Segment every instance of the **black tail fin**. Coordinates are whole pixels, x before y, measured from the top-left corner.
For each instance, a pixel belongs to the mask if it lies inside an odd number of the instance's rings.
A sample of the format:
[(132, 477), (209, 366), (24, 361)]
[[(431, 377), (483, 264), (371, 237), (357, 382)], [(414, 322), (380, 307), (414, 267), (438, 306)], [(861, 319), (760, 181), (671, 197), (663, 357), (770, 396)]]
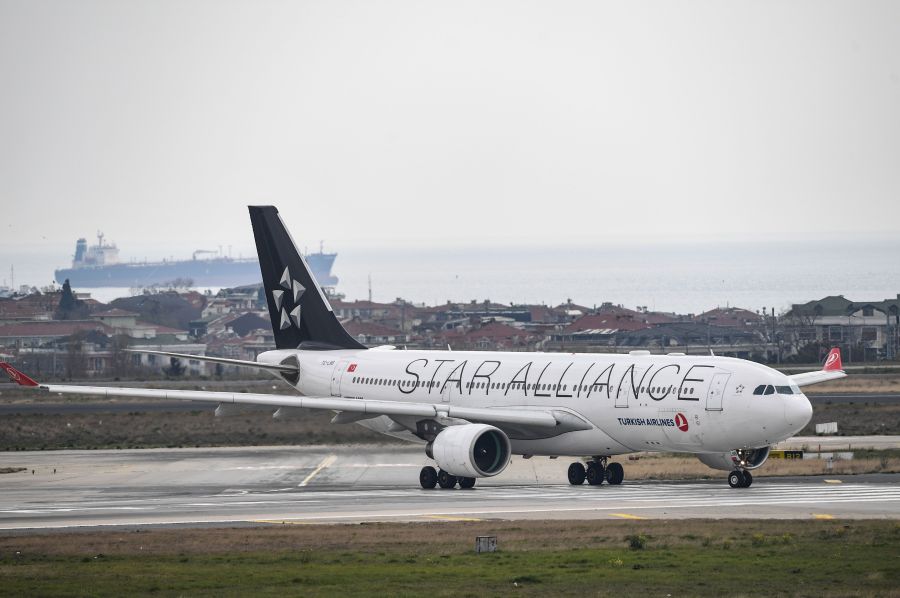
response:
[(268, 306), (277, 349), (300, 348), (325, 350), (330, 349), (360, 349), (365, 348), (345, 331), (336, 317), (323, 291), (314, 278), (305, 260), (298, 252), (275, 207), (271, 206), (250, 206), (249, 209)]

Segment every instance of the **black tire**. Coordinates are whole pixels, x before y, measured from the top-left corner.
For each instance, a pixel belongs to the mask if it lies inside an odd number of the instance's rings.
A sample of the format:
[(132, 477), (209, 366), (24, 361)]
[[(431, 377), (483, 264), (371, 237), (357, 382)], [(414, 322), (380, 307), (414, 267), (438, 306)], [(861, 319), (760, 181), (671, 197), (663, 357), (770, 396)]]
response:
[(438, 475), (434, 467), (426, 466), (421, 469), (419, 478), (420, 484), (423, 489), (434, 489), (437, 483)]
[(440, 470), (437, 475), (437, 482), (439, 486), (443, 489), (451, 489), (455, 487), (457, 483), (457, 477), (450, 474), (443, 470)]
[(459, 477), (458, 481), (460, 488), (465, 489), (470, 489), (474, 487), (476, 483), (476, 478), (470, 477)]
[(587, 467), (586, 478), (590, 485), (601, 485), (605, 478), (605, 471), (603, 465), (598, 462), (590, 462)]
[(609, 484), (614, 485), (620, 485), (624, 479), (624, 469), (622, 465), (616, 462), (608, 464), (606, 471), (606, 477)]
[(568, 469), (568, 480), (571, 485), (582, 485), (586, 478), (586, 473), (584, 465), (579, 462), (573, 462)]
[(738, 488), (743, 487), (744, 478), (743, 473), (739, 470), (735, 470), (730, 472), (728, 476), (728, 482), (730, 487), (734, 488)]
[(744, 472), (743, 470), (744, 482), (743, 487), (746, 488), (750, 487), (753, 481), (753, 478), (750, 472), (745, 470)]

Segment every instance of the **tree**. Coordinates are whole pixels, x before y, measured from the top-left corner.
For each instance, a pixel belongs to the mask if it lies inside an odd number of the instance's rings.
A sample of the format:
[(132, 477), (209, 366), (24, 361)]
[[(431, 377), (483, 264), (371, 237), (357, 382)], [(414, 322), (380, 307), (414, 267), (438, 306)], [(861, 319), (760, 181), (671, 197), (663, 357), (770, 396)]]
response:
[(114, 377), (118, 378), (129, 374), (133, 368), (131, 358), (132, 354), (126, 351), (129, 345), (129, 336), (120, 334), (113, 337), (109, 343), (111, 373)]
[(87, 358), (84, 345), (81, 340), (71, 338), (67, 344), (67, 350), (65, 362), (65, 369), (67, 377), (70, 379), (84, 378), (87, 370)]
[(179, 359), (175, 357), (170, 357), (170, 366), (164, 369), (165, 374), (170, 377), (179, 377), (183, 375), (186, 369), (181, 363)]
[(77, 298), (72, 290), (69, 279), (65, 279), (63, 286), (60, 301), (55, 315), (55, 319), (62, 320), (67, 320), (82, 319), (87, 316), (88, 310), (86, 304)]

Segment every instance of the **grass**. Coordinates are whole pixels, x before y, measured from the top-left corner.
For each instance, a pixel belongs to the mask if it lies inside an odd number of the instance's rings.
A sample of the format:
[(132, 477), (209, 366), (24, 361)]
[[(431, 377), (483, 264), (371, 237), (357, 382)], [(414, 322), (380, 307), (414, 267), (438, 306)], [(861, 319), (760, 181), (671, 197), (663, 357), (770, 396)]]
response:
[[(893, 373), (859, 373), (850, 369), (848, 377), (803, 388), (811, 394), (858, 393), (900, 393), (900, 375)], [(817, 368), (810, 368), (809, 371), (813, 371)]]
[[(900, 524), (890, 521), (668, 521), (512, 522), (432, 523), (319, 526), (282, 526), (255, 528), (44, 534), (0, 538), (0, 595), (178, 596), (287, 595), (321, 596), (392, 595), (476, 596), (493, 595), (629, 595), (900, 596), (900, 560), (892, 557), (900, 552)], [(497, 535), (499, 552), (474, 555), (475, 535)]]

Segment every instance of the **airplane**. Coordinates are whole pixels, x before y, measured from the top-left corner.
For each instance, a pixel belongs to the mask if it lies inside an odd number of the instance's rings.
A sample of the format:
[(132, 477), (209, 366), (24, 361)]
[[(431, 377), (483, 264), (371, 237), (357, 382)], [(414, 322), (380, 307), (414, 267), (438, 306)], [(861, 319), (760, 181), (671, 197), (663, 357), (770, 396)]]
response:
[(252, 361), (166, 352), (140, 351), (173, 357), (263, 369), (295, 388), (299, 396), (41, 384), (4, 362), (0, 365), (14, 381), (49, 393), (190, 400), (217, 403), (224, 409), (240, 404), (272, 407), (277, 417), (293, 408), (333, 410), (332, 424), (356, 423), (383, 434), (422, 444), (426, 455), (436, 464), (423, 467), (418, 478), (423, 489), (473, 488), (477, 479), (500, 475), (514, 456), (576, 457), (566, 472), (571, 485), (622, 484), (625, 470), (615, 457), (640, 451), (690, 452), (711, 468), (728, 471), (727, 481), (732, 488), (748, 488), (753, 482), (752, 471), (765, 463), (772, 445), (791, 437), (808, 425), (813, 408), (800, 388), (844, 376), (839, 348), (832, 349), (820, 371), (789, 375), (751, 361), (713, 355), (653, 354), (648, 351), (612, 354), (427, 350), (404, 350), (392, 346), (364, 347), (343, 328), (274, 206), (248, 206), (276, 345)]

